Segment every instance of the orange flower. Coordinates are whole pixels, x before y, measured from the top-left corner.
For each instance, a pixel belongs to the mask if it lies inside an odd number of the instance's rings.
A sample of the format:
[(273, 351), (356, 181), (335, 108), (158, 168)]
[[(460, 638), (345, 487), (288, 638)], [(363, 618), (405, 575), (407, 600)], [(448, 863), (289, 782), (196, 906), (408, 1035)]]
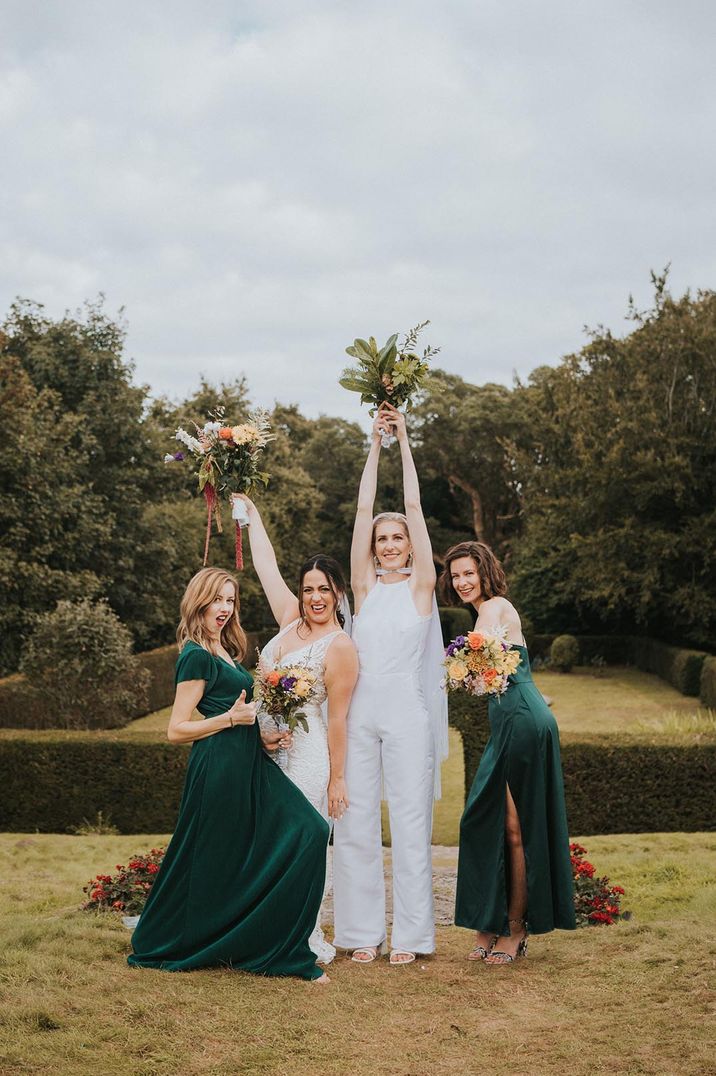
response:
[(276, 686), (281, 678), (278, 671), (274, 670), (266, 676), (266, 681), (272, 686)]
[(472, 631), (467, 634), (468, 645), (471, 649), (476, 650), (483, 646), (485, 641), (485, 636), (478, 632)]
[(232, 440), (232, 427), (221, 427), (218, 432), (219, 439)]
[(497, 671), (493, 668), (489, 668), (482, 673), (485, 681), (489, 684), (494, 680), (497, 675)]

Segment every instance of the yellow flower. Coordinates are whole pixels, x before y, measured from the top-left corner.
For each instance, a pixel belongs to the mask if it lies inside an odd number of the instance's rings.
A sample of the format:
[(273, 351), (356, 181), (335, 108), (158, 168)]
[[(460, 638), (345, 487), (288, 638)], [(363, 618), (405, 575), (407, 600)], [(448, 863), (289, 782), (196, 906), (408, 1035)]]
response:
[(233, 427), (231, 431), (232, 438), (237, 445), (242, 444), (246, 444), (259, 439), (259, 431), (252, 424), (245, 423)]
[(293, 689), (295, 695), (296, 695), (300, 698), (305, 698), (309, 694), (310, 686), (306, 679), (299, 679)]
[(461, 662), (454, 660), (448, 665), (447, 669), (449, 678), (454, 680), (461, 681), (464, 679), (468, 672), (468, 667)]

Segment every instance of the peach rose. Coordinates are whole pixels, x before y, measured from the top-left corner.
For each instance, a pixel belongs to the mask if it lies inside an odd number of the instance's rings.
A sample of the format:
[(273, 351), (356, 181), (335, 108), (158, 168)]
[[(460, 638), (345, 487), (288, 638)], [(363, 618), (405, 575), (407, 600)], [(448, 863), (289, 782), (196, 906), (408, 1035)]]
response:
[(228, 427), (220, 427), (218, 434), (220, 439), (228, 440), (232, 440), (232, 428)]
[(494, 680), (497, 675), (497, 671), (493, 668), (489, 668), (482, 674), (484, 680), (489, 684)]
[(280, 673), (275, 670), (266, 675), (266, 681), (272, 686), (276, 686), (279, 682), (280, 678)]
[(485, 639), (484, 635), (476, 631), (472, 631), (467, 634), (468, 644), (472, 650), (476, 650), (480, 648), (484, 645)]

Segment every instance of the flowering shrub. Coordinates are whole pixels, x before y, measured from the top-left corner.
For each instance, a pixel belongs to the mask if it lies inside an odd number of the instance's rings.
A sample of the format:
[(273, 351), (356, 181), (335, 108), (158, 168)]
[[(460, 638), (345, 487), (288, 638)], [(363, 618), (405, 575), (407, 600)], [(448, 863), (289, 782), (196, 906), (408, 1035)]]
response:
[(628, 914), (621, 911), (620, 903), (625, 891), (621, 886), (612, 886), (606, 876), (596, 877), (595, 867), (585, 859), (586, 849), (577, 843), (570, 843), (570, 852), (575, 890), (575, 909), (577, 926), (604, 925), (611, 925), (620, 918), (626, 918)]
[(160, 868), (165, 850), (161, 848), (151, 850), (148, 854), (135, 856), (130, 859), (127, 866), (116, 865), (116, 875), (98, 875), (84, 887), (83, 891), (88, 895), (88, 899), (82, 906), (83, 910), (112, 910), (129, 916), (141, 914), (155, 877)]

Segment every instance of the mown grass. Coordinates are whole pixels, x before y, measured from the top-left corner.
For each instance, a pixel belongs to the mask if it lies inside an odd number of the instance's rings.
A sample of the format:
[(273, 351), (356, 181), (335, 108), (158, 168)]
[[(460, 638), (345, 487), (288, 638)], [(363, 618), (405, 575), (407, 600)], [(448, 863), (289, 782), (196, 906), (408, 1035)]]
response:
[(710, 983), (716, 952), (715, 835), (673, 834), (581, 838), (598, 868), (625, 886), (632, 920), (615, 926), (533, 938), (529, 959), (510, 969), (490, 969), (464, 961), (470, 934), (453, 926), (439, 929), (439, 954), (406, 968), (360, 967), (341, 957), (331, 969), (332, 982), (326, 989), (296, 981), (260, 979), (222, 969), (179, 975), (130, 969), (125, 962), (130, 936), (113, 917), (78, 912), (83, 882), (166, 837), (81, 837), (0, 835), (0, 985), (0, 1070), (4, 1076), (19, 1073), (90, 1074), (146, 1076), (213, 1074), (412, 1074), (492, 1073), (507, 1076), (658, 1073), (701, 1074), (713, 1071), (709, 1024), (713, 1001)]

